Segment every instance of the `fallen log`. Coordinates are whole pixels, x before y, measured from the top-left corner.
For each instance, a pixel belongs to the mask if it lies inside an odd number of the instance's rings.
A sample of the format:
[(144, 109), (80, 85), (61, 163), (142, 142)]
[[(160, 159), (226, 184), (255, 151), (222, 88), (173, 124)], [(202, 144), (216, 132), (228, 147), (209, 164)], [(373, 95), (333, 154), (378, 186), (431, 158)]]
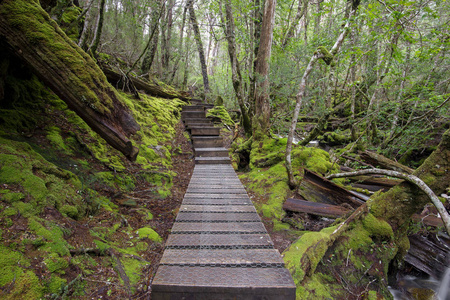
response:
[[(156, 84), (153, 84), (132, 76), (128, 76), (127, 79), (130, 80), (136, 89), (144, 91), (147, 94), (163, 98), (172, 99), (176, 98), (180, 99), (184, 101), (189, 101), (191, 98), (185, 93), (174, 91), (168, 91)], [(109, 82), (114, 85), (118, 85), (118, 88), (122, 88), (120, 85), (124, 78), (125, 74), (122, 74), (114, 70), (107, 66), (102, 65), (101, 68), (106, 76)]]
[(38, 1), (23, 1), (5, 0), (0, 2), (0, 44), (23, 61), (37, 76), (96, 132), (112, 146), (120, 151), (131, 160), (135, 160), (139, 150), (132, 145), (131, 141), (127, 138), (137, 132), (140, 128), (114, 88), (108, 83), (103, 73), (92, 58), (67, 37), (59, 27), (40, 6)]
[(341, 217), (347, 214), (353, 210), (340, 206), (333, 205), (313, 202), (307, 201), (300, 199), (288, 198), (283, 205), (283, 209), (287, 211), (300, 212), (308, 213), (309, 214), (332, 218), (336, 218)]
[(300, 184), (299, 193), (304, 199), (309, 201), (334, 205), (347, 204), (354, 208), (358, 207), (365, 202), (362, 197), (347, 190), (311, 171), (307, 169), (304, 169), (304, 176)]
[(375, 167), (379, 167), (383, 169), (393, 170), (399, 172), (410, 174), (411, 174), (415, 171), (413, 169), (387, 158), (382, 155), (372, 152), (365, 150), (367, 151), (361, 152), (359, 153), (362, 160), (363, 160), (367, 163)]
[(408, 237), (410, 242), (410, 248), (405, 257), (406, 262), (415, 268), (431, 276), (436, 279), (441, 279), (447, 268), (450, 268), (450, 239), (448, 236), (441, 234), (439, 236), (431, 234), (427, 236), (423, 236), (419, 234), (415, 234)]
[(350, 182), (351, 182), (351, 186), (358, 188), (367, 189), (368, 191), (375, 192), (380, 190), (384, 192), (397, 185), (403, 181), (396, 179), (391, 179), (380, 176), (376, 177), (377, 176), (359, 176), (357, 177), (353, 177), (349, 178)]

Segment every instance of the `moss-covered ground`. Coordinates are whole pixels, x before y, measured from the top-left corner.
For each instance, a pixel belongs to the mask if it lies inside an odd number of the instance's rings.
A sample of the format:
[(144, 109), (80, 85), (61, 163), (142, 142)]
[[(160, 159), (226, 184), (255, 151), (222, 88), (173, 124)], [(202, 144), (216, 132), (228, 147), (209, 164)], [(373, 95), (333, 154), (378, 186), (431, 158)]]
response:
[(0, 102), (0, 299), (33, 299), (46, 298), (59, 299), (124, 298), (148, 293), (149, 281), (155, 270), (163, 245), (175, 216), (175, 211), (188, 180), (187, 175), (192, 167), (190, 147), (179, 124), (180, 110), (185, 103), (177, 99), (170, 100), (143, 95), (137, 100), (123, 92), (121, 96), (142, 128), (131, 140), (140, 150), (136, 163), (132, 163), (111, 147), (29, 71), (19, 67), (10, 71), (5, 79), (5, 97)]

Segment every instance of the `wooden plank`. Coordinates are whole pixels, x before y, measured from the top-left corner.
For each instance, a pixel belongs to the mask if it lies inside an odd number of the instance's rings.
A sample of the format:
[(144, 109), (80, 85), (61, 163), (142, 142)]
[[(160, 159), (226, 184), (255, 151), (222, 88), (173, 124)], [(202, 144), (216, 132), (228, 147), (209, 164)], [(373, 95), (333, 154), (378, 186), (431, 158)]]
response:
[(300, 212), (327, 217), (336, 218), (345, 215), (351, 211), (350, 209), (339, 206), (333, 205), (314, 202), (307, 201), (299, 199), (290, 198), (286, 200), (283, 206), (283, 209), (289, 211)]
[(365, 203), (364, 199), (358, 195), (351, 192), (339, 186), (332, 182), (309, 170), (305, 169), (304, 177), (300, 185), (299, 194), (306, 200), (313, 202), (324, 203), (334, 205), (347, 204), (354, 208), (356, 208)]

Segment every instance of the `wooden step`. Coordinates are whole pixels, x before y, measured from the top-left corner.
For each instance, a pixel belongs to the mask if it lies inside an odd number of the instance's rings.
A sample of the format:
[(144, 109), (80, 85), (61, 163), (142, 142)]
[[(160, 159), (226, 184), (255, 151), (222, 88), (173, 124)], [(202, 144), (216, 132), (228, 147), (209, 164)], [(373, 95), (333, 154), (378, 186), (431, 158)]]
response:
[(227, 149), (223, 147), (216, 147), (214, 148), (196, 148), (195, 151), (195, 156), (198, 157), (228, 157), (228, 149)]
[(223, 147), (223, 138), (219, 136), (192, 136), (192, 139), (194, 148), (208, 148)]
[(195, 164), (231, 164), (231, 161), (229, 157), (196, 157), (195, 160)]
[(190, 119), (205, 119), (206, 117), (206, 115), (204, 111), (182, 111), (181, 115), (183, 120)]
[(284, 268), (284, 262), (276, 249), (262, 222), (231, 165), (211, 164), (195, 165), (189, 185), (166, 245), (164, 253), (152, 283), (152, 299), (241, 299), (294, 300), (296, 288), (289, 271)]
[(208, 126), (212, 126), (213, 124), (210, 119), (204, 118), (188, 118), (183, 120), (185, 124), (185, 125), (189, 126), (191, 124), (207, 124)]
[(192, 136), (219, 136), (220, 134), (220, 128), (216, 127), (201, 127), (195, 126), (197, 127), (189, 126), (190, 132)]
[(201, 112), (205, 111), (205, 107), (201, 105), (191, 105), (187, 106), (183, 106), (182, 108), (182, 112), (196, 112), (200, 111)]

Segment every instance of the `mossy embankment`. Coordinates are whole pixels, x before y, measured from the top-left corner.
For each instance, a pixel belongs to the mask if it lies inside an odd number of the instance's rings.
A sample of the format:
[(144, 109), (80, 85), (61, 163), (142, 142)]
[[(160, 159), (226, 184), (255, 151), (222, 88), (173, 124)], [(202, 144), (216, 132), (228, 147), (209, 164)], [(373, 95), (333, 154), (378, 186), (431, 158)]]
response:
[[(256, 203), (257, 209), (261, 212), (264, 217), (272, 223), (275, 231), (290, 229), (290, 225), (282, 222), (285, 213), (282, 206), (287, 197), (293, 196), (295, 192), (290, 190), (287, 181), (287, 174), (284, 162), (284, 156), (287, 140), (286, 138), (267, 137), (262, 140), (258, 141), (238, 139), (231, 147), (230, 152), (233, 159), (233, 166), (237, 169), (242, 165), (242, 161), (248, 162), (247, 171), (240, 174), (240, 178), (246, 185), (249, 190), (261, 200)], [(307, 168), (317, 173), (324, 174), (337, 171), (337, 166), (332, 164), (328, 153), (323, 150), (315, 148), (295, 146), (293, 150), (292, 155), (292, 162), (296, 177), (300, 179), (303, 175), (303, 169)]]
[(61, 100), (41, 83), (30, 71), (18, 64), (17, 68), (9, 67), (4, 78), (4, 95), (0, 103), (0, 297), (4, 299), (29, 299), (67, 297), (83, 298), (90, 295), (106, 297), (126, 298), (133, 294), (146, 292), (148, 285), (148, 278), (157, 263), (158, 255), (162, 248), (162, 238), (167, 237), (166, 219), (173, 219), (172, 208), (164, 208), (164, 199), (170, 196), (173, 179), (177, 174), (173, 171), (173, 156), (182, 152), (175, 138), (181, 109), (185, 103), (177, 99), (161, 99), (141, 94), (140, 101), (123, 92), (121, 96), (141, 128), (132, 138), (132, 142), (140, 151), (135, 163), (130, 162), (119, 152), (111, 147)]

